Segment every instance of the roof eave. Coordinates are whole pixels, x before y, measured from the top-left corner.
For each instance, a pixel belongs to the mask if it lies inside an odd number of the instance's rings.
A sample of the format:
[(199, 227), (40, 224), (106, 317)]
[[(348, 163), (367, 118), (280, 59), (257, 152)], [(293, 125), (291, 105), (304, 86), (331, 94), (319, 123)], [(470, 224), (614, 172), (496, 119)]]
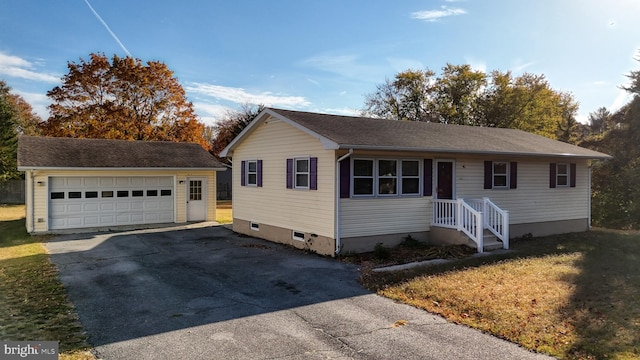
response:
[(19, 166), (16, 168), (20, 171), (39, 170), (53, 170), (76, 171), (226, 171), (227, 167), (83, 167), (39, 166)]
[(457, 149), (424, 148), (408, 147), (384, 146), (358, 145), (340, 144), (338, 149), (370, 150), (393, 151), (418, 152), (441, 153), (464, 154), (489, 155), (508, 156), (531, 157), (551, 157), (570, 158), (593, 159), (599, 159), (603, 160), (612, 158), (612, 156), (604, 154), (600, 155), (573, 154), (571, 153), (531, 153), (515, 152), (493, 151), (480, 151)]

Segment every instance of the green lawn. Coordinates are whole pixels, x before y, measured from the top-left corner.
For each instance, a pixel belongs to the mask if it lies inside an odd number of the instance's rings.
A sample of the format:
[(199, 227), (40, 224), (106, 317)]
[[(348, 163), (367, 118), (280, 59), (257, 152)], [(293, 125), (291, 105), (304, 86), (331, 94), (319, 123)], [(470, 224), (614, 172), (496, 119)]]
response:
[(513, 253), (479, 258), (469, 258), (442, 265), (392, 273), (379, 273), (365, 272), (361, 280), (368, 287), (382, 295), (444, 316), (451, 321), (467, 325), (520, 344), (527, 348), (566, 359), (640, 359), (640, 234), (635, 232), (593, 231), (591, 232), (515, 241), (512, 245)]
[(60, 359), (94, 359), (93, 355), (87, 351), (86, 337), (74, 311), (72, 304), (68, 301), (65, 290), (58, 279), (56, 269), (51, 263), (42, 243), (47, 238), (28, 235), (25, 230), (23, 205), (0, 205), (0, 339), (17, 341), (34, 340), (44, 340), (59, 341)]
[(218, 201), (216, 209), (216, 222), (223, 224), (227, 224), (232, 223), (233, 219), (232, 212), (232, 205), (231, 201)]

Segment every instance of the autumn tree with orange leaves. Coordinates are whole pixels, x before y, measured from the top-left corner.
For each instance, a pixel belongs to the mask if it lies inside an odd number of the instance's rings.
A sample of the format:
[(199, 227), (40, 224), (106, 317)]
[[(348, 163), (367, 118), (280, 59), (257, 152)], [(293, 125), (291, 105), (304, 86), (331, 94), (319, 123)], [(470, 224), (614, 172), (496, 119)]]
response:
[(49, 108), (51, 117), (41, 125), (43, 135), (59, 137), (94, 138), (159, 141), (190, 142), (198, 143), (208, 150), (210, 146), (204, 135), (204, 125), (198, 121), (191, 102), (187, 101), (185, 91), (164, 63), (157, 61), (146, 62), (130, 57), (121, 58), (114, 55), (111, 61), (103, 54), (92, 53), (89, 60), (80, 59), (80, 63), (68, 62), (68, 73), (62, 79), (63, 84), (54, 88), (46, 94), (53, 101)]

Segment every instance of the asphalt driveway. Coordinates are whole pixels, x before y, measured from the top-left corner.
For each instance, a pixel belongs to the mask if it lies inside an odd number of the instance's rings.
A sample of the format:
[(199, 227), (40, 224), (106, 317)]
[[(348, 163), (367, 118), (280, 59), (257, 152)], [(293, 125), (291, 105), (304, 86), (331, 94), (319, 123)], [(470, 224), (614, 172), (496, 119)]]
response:
[(45, 244), (83, 323), (99, 358), (108, 359), (375, 359), (544, 359), (548, 357), (528, 352), (515, 345), (465, 327), (448, 323), (442, 318), (370, 293), (357, 284), (358, 270), (353, 266), (249, 237), (236, 235), (224, 227), (198, 224), (170, 228), (103, 234), (63, 235)]

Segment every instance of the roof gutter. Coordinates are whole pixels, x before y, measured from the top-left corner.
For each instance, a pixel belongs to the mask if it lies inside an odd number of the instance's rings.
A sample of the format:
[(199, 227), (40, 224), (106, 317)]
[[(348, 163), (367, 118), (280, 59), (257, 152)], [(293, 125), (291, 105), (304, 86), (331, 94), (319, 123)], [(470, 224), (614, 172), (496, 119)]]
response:
[(45, 166), (19, 166), (16, 168), (20, 171), (37, 170), (54, 170), (77, 171), (197, 171), (208, 171), (212, 170), (217, 171), (226, 171), (227, 167), (195, 167), (191, 168), (157, 167), (67, 167)]
[(365, 145), (356, 145), (342, 144), (338, 147), (341, 149), (347, 149), (370, 150), (374, 151), (378, 150), (387, 151), (426, 152), (433, 153), (471, 154), (484, 155), (498, 155), (509, 156), (532, 157), (554, 157), (571, 158), (594, 159), (610, 159), (613, 157), (607, 154), (593, 155), (586, 155), (567, 153), (529, 153), (500, 151), (478, 151), (459, 149), (420, 148), (412, 147), (408, 147)]
[(349, 157), (353, 154), (353, 149), (349, 149), (348, 153), (338, 158), (336, 162), (336, 166), (335, 201), (335, 212), (334, 210), (335, 218), (335, 225), (334, 229), (335, 233), (335, 255), (339, 254), (341, 249), (341, 238), (340, 215), (340, 163)]

